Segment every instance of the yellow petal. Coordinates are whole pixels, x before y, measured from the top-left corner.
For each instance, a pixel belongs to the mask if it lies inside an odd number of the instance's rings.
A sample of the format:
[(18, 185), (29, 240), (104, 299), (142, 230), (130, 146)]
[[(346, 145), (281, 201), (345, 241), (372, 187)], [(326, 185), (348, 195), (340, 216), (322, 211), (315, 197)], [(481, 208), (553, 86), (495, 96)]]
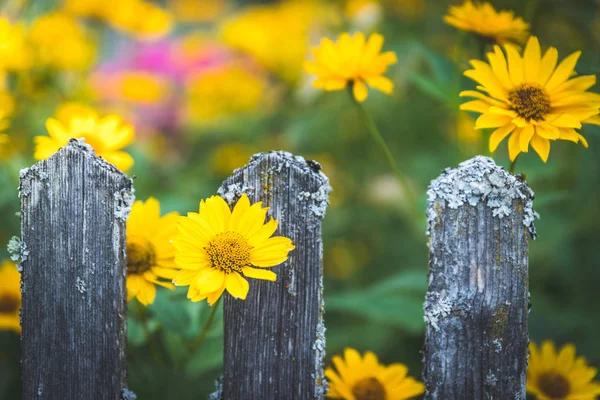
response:
[(181, 271), (177, 272), (173, 279), (173, 283), (178, 286), (186, 286), (191, 284), (196, 278), (199, 274), (199, 270), (179, 270)]
[(133, 158), (128, 153), (121, 151), (108, 151), (98, 155), (100, 156), (110, 163), (116, 166), (120, 171), (127, 172), (131, 168), (134, 163)]
[(546, 52), (543, 57), (540, 64), (540, 68), (538, 80), (538, 83), (544, 86), (554, 71), (558, 58), (558, 52), (556, 48), (550, 47)]
[(524, 80), (527, 82), (537, 82), (539, 78), (539, 73), (541, 61), (541, 50), (538, 38), (534, 36), (530, 36), (525, 49), (523, 58), (524, 70)]
[(63, 124), (57, 120), (53, 118), (48, 118), (46, 121), (46, 127), (49, 134), (54, 140), (58, 142), (61, 147), (67, 144), (69, 140), (73, 137), (67, 131)]
[[(544, 163), (547, 161), (549, 155), (550, 149), (550, 141), (538, 135), (534, 135), (531, 140), (530, 143), (532, 147), (538, 154)], [(543, 359), (547, 359), (548, 355), (546, 354)], [(552, 365), (554, 365), (554, 361), (552, 361)], [(541, 361), (545, 363), (547, 361)]]
[(387, 94), (392, 94), (394, 86), (393, 82), (389, 79), (385, 77), (381, 76), (375, 76), (371, 77), (364, 78), (369, 86), (375, 89), (377, 89)]
[(512, 83), (516, 86), (520, 85), (524, 81), (523, 60), (514, 46), (506, 43), (505, 48), (507, 54), (508, 62), (508, 67)]
[(250, 261), (253, 265), (261, 267), (269, 267), (277, 265), (287, 260), (289, 251), (293, 250), (295, 248), (289, 238), (278, 236), (267, 239), (259, 246), (252, 248), (250, 255)]
[(368, 95), (368, 91), (367, 87), (363, 81), (361, 80), (355, 80), (353, 84), (353, 95), (355, 99), (359, 102), (364, 102)]
[(519, 136), (519, 144), (521, 152), (528, 152), (529, 144), (529, 143), (535, 132), (534, 127), (533, 125), (528, 125), (527, 127), (523, 128), (520, 135)]
[(271, 218), (268, 222), (261, 227), (255, 234), (248, 238), (248, 243), (253, 247), (259, 246), (261, 244), (274, 234), (278, 226), (278, 221), (273, 218)]
[(522, 129), (516, 129), (509, 138), (508, 145), (509, 158), (511, 162), (515, 160), (519, 153), (521, 152), (520, 149), (519, 143), (520, 133)]
[(510, 123), (511, 117), (504, 115), (487, 113), (477, 117), (475, 129), (492, 128), (496, 128), (504, 125)]
[(231, 215), (229, 229), (230, 231), (239, 232), (239, 225), (242, 217), (245, 213), (250, 207), (250, 201), (247, 195), (244, 193), (239, 199), (236, 203), (233, 210)]
[(232, 297), (241, 299), (245, 300), (249, 289), (249, 285), (246, 279), (244, 279), (237, 271), (232, 273), (228, 274), (225, 282), (225, 287)]
[(249, 267), (244, 267), (243, 270), (243, 274), (247, 277), (252, 278), (272, 281), (276, 281), (276, 274), (273, 272), (269, 270), (262, 269)]
[(546, 90), (551, 91), (566, 81), (572, 74), (574, 70), (576, 64), (581, 54), (581, 51), (576, 51), (563, 60), (558, 66), (548, 81), (545, 86)]
[(495, 130), (490, 137), (489, 144), (489, 148), (491, 152), (494, 152), (497, 148), (500, 142), (514, 130), (516, 126), (511, 123), (503, 126)]
[(488, 59), (490, 63), (492, 69), (494, 73), (499, 80), (502, 84), (507, 90), (512, 89), (513, 85), (508, 72), (507, 64), (506, 59), (499, 46), (495, 45), (494, 48), (494, 53), (488, 53)]
[(195, 280), (190, 283), (194, 286), (202, 293), (210, 293), (215, 291), (222, 287), (223, 283), (226, 278), (226, 274), (222, 271), (217, 269), (210, 268), (206, 268), (199, 271), (198, 275)]
[(482, 100), (474, 100), (462, 104), (459, 106), (460, 110), (477, 112), (482, 114), (488, 112), (490, 108), (489, 104)]

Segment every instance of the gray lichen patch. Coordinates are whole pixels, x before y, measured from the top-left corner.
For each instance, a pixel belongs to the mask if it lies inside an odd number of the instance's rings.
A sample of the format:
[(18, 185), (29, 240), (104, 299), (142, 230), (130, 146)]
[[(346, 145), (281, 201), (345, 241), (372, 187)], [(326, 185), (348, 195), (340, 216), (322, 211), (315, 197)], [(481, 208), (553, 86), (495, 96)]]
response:
[(431, 182), (427, 193), (428, 197), (427, 217), (428, 223), (428, 235), (434, 228), (439, 211), (440, 202), (454, 210), (466, 204), (475, 206), (483, 201), (492, 211), (493, 216), (501, 219), (515, 211), (514, 200), (522, 202), (523, 223), (528, 230), (532, 238), (537, 237), (534, 225), (534, 219), (540, 217), (533, 209), (534, 193), (521, 178), (506, 171), (501, 167), (497, 166), (491, 157), (477, 156), (460, 164), (454, 169), (447, 168), (441, 176)]
[(26, 243), (16, 236), (14, 236), (8, 241), (7, 249), (10, 255), (11, 260), (17, 263), (18, 272), (22, 272), (22, 263), (27, 260), (30, 252), (27, 247)]
[(227, 187), (220, 187), (217, 192), (230, 206), (234, 204), (243, 194), (251, 194), (255, 188), (235, 183), (225, 186)]
[(122, 189), (114, 193), (114, 217), (124, 222), (128, 219), (131, 208), (135, 200), (134, 189), (132, 188), (130, 189)]

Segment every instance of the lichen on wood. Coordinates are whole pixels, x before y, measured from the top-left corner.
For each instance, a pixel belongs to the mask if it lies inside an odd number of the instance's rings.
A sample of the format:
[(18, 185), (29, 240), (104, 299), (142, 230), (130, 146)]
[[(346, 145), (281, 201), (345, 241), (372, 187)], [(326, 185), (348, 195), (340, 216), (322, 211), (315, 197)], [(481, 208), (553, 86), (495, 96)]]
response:
[[(22, 374), (24, 399), (44, 398), (51, 399), (133, 399), (135, 395), (126, 388), (126, 371), (125, 220), (133, 198), (131, 180), (111, 164), (96, 156), (91, 147), (74, 139), (48, 159), (20, 172), (21, 223), (20, 264), (22, 268)], [(27, 249), (28, 255), (23, 258), (23, 249)]]
[(535, 236), (533, 201), (533, 193), (524, 181), (500, 168), (489, 158), (479, 156), (460, 164), (457, 169), (448, 169), (429, 186), (427, 215), (430, 253), (429, 260), (429, 288), (424, 306), (426, 326), (426, 334), (424, 350), (424, 377), (427, 399), (524, 399), (528, 340), (527, 326), (528, 310), (528, 239)]
[(222, 185), (219, 193), (232, 207), (243, 192), (254, 202), (259, 201), (270, 208), (268, 214), (280, 221), (276, 234), (290, 237), (297, 248), (290, 253), (289, 261), (271, 269), (277, 273), (277, 282), (251, 280), (247, 299), (243, 301), (225, 296), (224, 313), (225, 347), (224, 354), (224, 374), (219, 390), (212, 396), (228, 400), (301, 399), (322, 399), (327, 391), (327, 384), (323, 374), (323, 360), (325, 353), (325, 334), (323, 297), (321, 224), (328, 204), (329, 182), (318, 163), (281, 151), (256, 154), (246, 166), (237, 170)]

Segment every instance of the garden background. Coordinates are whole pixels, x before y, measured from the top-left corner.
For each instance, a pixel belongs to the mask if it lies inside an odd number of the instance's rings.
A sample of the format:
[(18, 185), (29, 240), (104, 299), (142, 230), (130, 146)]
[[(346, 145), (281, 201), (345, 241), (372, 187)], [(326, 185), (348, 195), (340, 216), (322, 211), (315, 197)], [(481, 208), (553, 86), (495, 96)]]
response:
[[(222, 181), (257, 152), (282, 149), (320, 162), (334, 189), (324, 222), (325, 294), (328, 359), (348, 347), (374, 351), (383, 363), (402, 362), (409, 366), (411, 376), (420, 377), (424, 327), (422, 306), (426, 289), (428, 253), (424, 212), (427, 184), (443, 170), (477, 154), (488, 154), (489, 130), (474, 131), (474, 115), (459, 110), (459, 91), (475, 87), (473, 82), (462, 76), (470, 58), (482, 58), (482, 43), (474, 36), (445, 24), (442, 19), (453, 2), (427, 0), (242, 2), (206, 0), (169, 0), (150, 10), (144, 26), (124, 23), (126, 15), (109, 21), (83, 9), (95, 1), (44, 1), (6, 0), (0, 7), (0, 15), (38, 32), (29, 34), (40, 49), (39, 61), (26, 70), (2, 74), (0, 92), (0, 244), (19, 234), (18, 170), (33, 164), (33, 136), (46, 135), (45, 120), (68, 107), (92, 106), (103, 113), (117, 112), (136, 127), (136, 138), (128, 149), (136, 162), (130, 170), (138, 199), (158, 198), (163, 213), (195, 211), (199, 200), (215, 194)], [(589, 141), (589, 149), (564, 141), (554, 142), (547, 164), (532, 151), (519, 157), (515, 172), (523, 173), (536, 195), (534, 206), (541, 217), (536, 223), (539, 238), (530, 244), (531, 338), (537, 342), (551, 338), (558, 344), (570, 342), (594, 365), (600, 365), (598, 286), (600, 282), (599, 254), (600, 232), (600, 127), (587, 125), (580, 131)], [(159, 289), (155, 303), (145, 308), (136, 301), (129, 304), (128, 334), (129, 386), (142, 399), (205, 399), (222, 371), (222, 326), (217, 322), (200, 348), (188, 349), (210, 313), (206, 302), (193, 303), (186, 299), (186, 288)], [(386, 74), (396, 85), (392, 96), (371, 90), (365, 104), (418, 197), (421, 219), (413, 221), (405, 192), (393, 176), (346, 92), (324, 92), (313, 88), (302, 66), (321, 37), (356, 31), (381, 33), (385, 37), (384, 50), (395, 51), (399, 60)], [(561, 59), (576, 50), (583, 50), (576, 69), (579, 75), (600, 73), (600, 2), (589, 0), (494, 0), (495, 8), (512, 10), (530, 24), (530, 32), (539, 38), (543, 48), (556, 46)], [(0, 398), (20, 398), (19, 337), (11, 331), (0, 331)], [(499, 165), (509, 166), (505, 140), (493, 156)], [(10, 257), (5, 246), (1, 246), (0, 260)], [(39, 24), (40, 17), (53, 16), (52, 23)]]

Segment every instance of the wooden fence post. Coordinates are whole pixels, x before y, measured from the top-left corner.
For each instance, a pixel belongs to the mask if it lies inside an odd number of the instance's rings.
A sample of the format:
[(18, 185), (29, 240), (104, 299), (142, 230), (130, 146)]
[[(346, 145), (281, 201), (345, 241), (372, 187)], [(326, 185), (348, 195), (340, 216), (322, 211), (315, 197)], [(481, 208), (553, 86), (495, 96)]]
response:
[(424, 353), (424, 375), (427, 399), (493, 399), (504, 400), (525, 398), (528, 336), (527, 326), (528, 312), (528, 239), (535, 236), (533, 202), (533, 193), (524, 181), (497, 166), (491, 158), (478, 156), (460, 164), (457, 169), (446, 169), (442, 175), (431, 183), (428, 192), (428, 232), (430, 236), (429, 287), (424, 307), (426, 326)]
[(49, 158), (21, 171), (20, 184), (22, 238), (21, 243), (22, 295), (22, 361), (23, 399), (110, 399), (133, 398), (126, 387), (126, 311), (125, 278), (126, 269), (125, 222), (134, 198), (131, 180), (113, 166), (95, 155), (91, 147), (76, 140), (72, 141)]
[(290, 236), (296, 247), (290, 254), (289, 260), (274, 269), (278, 276), (276, 282), (252, 280), (247, 300), (243, 301), (226, 296), (224, 306), (224, 375), (220, 394), (213, 396), (229, 400), (301, 399), (322, 399), (327, 389), (323, 373), (323, 359), (325, 352), (325, 338), (322, 272), (323, 268), (322, 253), (321, 225), (328, 203), (329, 183), (317, 162), (305, 160), (289, 153), (272, 151), (255, 155), (245, 167), (237, 170), (222, 185), (218, 193), (232, 205), (242, 193), (247, 193), (252, 202), (261, 201), (270, 208), (269, 213), (280, 222), (276, 235)]

